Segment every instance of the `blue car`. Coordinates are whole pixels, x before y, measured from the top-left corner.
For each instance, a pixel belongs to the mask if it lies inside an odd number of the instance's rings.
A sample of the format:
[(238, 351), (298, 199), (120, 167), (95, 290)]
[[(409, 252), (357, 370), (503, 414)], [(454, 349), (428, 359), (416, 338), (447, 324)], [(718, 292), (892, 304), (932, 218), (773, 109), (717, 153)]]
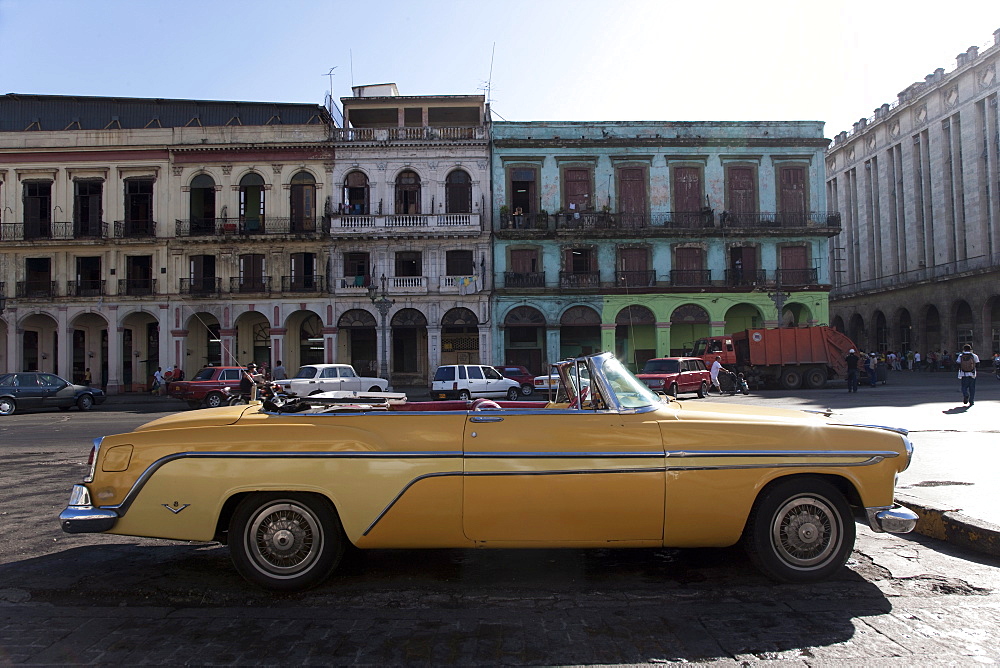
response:
[(41, 372), (17, 372), (0, 375), (0, 416), (10, 415), (19, 410), (54, 408), (65, 410), (75, 406), (82, 411), (90, 410), (95, 404), (100, 405), (106, 400), (106, 394), (99, 388), (73, 384), (54, 374)]

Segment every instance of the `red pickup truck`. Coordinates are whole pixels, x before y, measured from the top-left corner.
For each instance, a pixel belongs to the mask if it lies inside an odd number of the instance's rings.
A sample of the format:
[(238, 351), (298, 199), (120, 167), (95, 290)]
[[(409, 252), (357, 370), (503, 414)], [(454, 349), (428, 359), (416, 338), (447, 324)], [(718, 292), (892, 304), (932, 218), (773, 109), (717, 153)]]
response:
[(220, 366), (218, 367), (205, 367), (194, 376), (191, 380), (170, 382), (168, 386), (168, 396), (184, 401), (193, 409), (203, 406), (212, 408), (223, 405), (226, 397), (222, 389), (227, 387), (232, 388), (234, 393), (238, 392), (242, 371), (242, 367), (232, 367)]

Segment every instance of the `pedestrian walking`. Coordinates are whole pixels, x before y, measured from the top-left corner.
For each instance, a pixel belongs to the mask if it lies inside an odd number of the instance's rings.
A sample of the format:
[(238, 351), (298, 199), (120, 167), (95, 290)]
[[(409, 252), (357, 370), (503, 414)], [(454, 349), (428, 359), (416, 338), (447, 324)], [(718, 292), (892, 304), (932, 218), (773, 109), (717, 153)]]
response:
[(157, 367), (156, 373), (154, 371), (153, 377), (152, 394), (157, 395), (162, 395), (165, 389), (165, 378), (161, 367)]
[(922, 367), (922, 361), (920, 353), (916, 350), (913, 354), (913, 364), (914, 362), (913, 370), (919, 371)]
[(858, 366), (860, 359), (852, 347), (845, 359), (847, 364), (847, 377), (848, 391), (849, 393), (858, 391), (858, 375), (859, 371)]
[(275, 366), (272, 370), (272, 377), (275, 381), (287, 379), (287, 375), (286, 370), (281, 360), (277, 360)]
[(971, 344), (967, 344), (963, 347), (963, 351), (957, 356), (955, 362), (958, 367), (958, 378), (961, 383), (961, 388), (963, 396), (963, 404), (974, 405), (975, 400), (976, 380), (976, 370), (980, 360), (977, 355), (973, 352)]
[(710, 371), (711, 381), (712, 385), (719, 393), (721, 396), (722, 391), (719, 379), (719, 374), (722, 368), (721, 361), (721, 356), (716, 356), (715, 360), (712, 365)]

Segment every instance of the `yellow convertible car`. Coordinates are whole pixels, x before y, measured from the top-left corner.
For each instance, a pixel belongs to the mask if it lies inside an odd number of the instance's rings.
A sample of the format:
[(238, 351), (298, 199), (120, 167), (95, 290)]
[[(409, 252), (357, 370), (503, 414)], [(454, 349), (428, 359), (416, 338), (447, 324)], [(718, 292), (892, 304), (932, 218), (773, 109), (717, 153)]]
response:
[(284, 404), (267, 401), (175, 415), (155, 420), (131, 432), (95, 440), (86, 477), (74, 489), (60, 520), (64, 530), (228, 543), (235, 568), (249, 581), (274, 590), (301, 590), (320, 583), (335, 569), (348, 542), (360, 548), (723, 547), (743, 541), (753, 562), (766, 574), (781, 581), (802, 582), (824, 579), (845, 565), (855, 541), (855, 517), (863, 518), (874, 531), (909, 532), (917, 515), (893, 504), (895, 478), (910, 462), (913, 450), (904, 430), (842, 423), (826, 414), (672, 400), (652, 392), (608, 352), (557, 363), (560, 385), (545, 401), (416, 402)]

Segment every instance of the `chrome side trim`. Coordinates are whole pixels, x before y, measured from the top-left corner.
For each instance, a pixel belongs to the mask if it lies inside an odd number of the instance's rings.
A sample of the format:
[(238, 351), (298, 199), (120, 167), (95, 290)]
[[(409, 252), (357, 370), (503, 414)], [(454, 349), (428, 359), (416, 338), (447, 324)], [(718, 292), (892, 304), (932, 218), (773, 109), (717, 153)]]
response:
[(824, 458), (847, 457), (857, 457), (864, 456), (871, 457), (890, 458), (899, 456), (899, 452), (891, 451), (862, 451), (858, 450), (816, 451), (803, 450), (789, 451), (782, 450), (778, 451), (747, 450), (741, 451), (726, 450), (728, 451), (667, 451), (666, 456), (678, 458), (705, 457), (739, 458), (746, 457), (820, 457)]
[(837, 462), (821, 463), (805, 463), (801, 462), (779, 463), (732, 465), (704, 466), (668, 466), (666, 471), (685, 471), (718, 470), (754, 469), (777, 468), (834, 468), (868, 466), (881, 462), (884, 458), (876, 456), (860, 462), (848, 463)]
[(839, 426), (858, 427), (876, 429), (888, 431), (899, 434), (904, 437), (908, 435), (908, 430), (902, 428), (871, 424), (849, 423), (829, 423), (833, 426)]
[(424, 474), (415, 478), (403, 487), (399, 492), (386, 506), (365, 530), (361, 536), (367, 536), (374, 528), (377, 524), (414, 484), (427, 478), (460, 476), (464, 473), (461, 471), (453, 471), (449, 472), (441, 472)]
[(919, 518), (917, 514), (903, 506), (896, 505), (892, 506), (870, 507), (865, 508), (869, 525), (874, 532), (901, 533), (909, 533), (914, 529)]

